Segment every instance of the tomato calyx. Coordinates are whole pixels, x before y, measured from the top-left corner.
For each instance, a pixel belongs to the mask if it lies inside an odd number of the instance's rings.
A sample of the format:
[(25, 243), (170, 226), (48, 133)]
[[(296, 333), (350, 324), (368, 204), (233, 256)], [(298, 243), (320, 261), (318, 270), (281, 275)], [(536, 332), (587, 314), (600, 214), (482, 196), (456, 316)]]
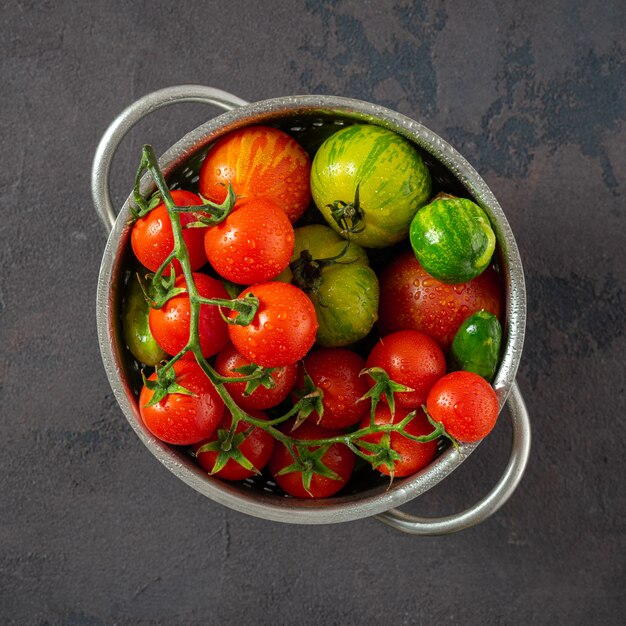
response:
[(221, 471), (230, 459), (231, 459), (247, 470), (253, 472), (257, 475), (261, 473), (239, 449), (240, 445), (244, 442), (248, 435), (254, 430), (253, 426), (242, 432), (233, 435), (234, 430), (223, 429), (219, 429), (217, 433), (217, 440), (212, 441), (203, 445), (195, 451), (196, 457), (201, 453), (210, 452), (218, 452), (212, 470), (208, 473), (212, 475)]
[(139, 191), (137, 186), (136, 186), (133, 193), (133, 198), (134, 204), (129, 204), (129, 210), (132, 217), (132, 221), (135, 221), (145, 216), (162, 202), (161, 194), (157, 191), (152, 194), (149, 198), (144, 197)]
[(324, 393), (318, 386), (317, 388), (311, 378), (305, 370), (304, 375), (304, 388), (294, 391), (294, 395), (299, 399), (294, 408), (298, 407), (294, 424), (291, 430), (293, 433), (314, 411), (318, 416), (318, 424), (321, 420), (324, 412), (323, 401)]
[(226, 185), (227, 193), (225, 200), (220, 204), (211, 201), (200, 195), (203, 202), (202, 208), (210, 208), (209, 214), (198, 211), (198, 206), (192, 206), (172, 207), (173, 213), (184, 213), (191, 212), (197, 221), (187, 223), (183, 228), (203, 228), (219, 224), (225, 220), (234, 208), (237, 198), (234, 190), (230, 182)]
[(249, 325), (255, 317), (259, 306), (259, 299), (251, 293), (247, 293), (242, 297), (235, 298), (231, 300), (213, 298), (209, 299), (205, 298), (199, 298), (200, 304), (207, 304), (218, 305), (219, 307), (224, 307), (236, 312), (236, 316), (232, 318), (224, 315), (220, 308), (219, 311), (221, 316), (227, 324), (243, 326)]
[[(241, 374), (246, 377), (250, 377), (247, 382), (243, 394), (245, 396), (251, 396), (257, 389), (261, 385), (267, 389), (273, 389), (277, 385), (271, 374), (278, 368), (268, 368), (252, 363), (249, 364), (234, 368), (234, 371)], [(235, 379), (236, 381), (240, 381), (242, 379)]]
[(363, 224), (364, 212), (360, 206), (359, 193), (359, 184), (356, 185), (355, 196), (353, 201), (348, 203), (342, 200), (336, 200), (332, 203), (325, 206), (331, 209), (331, 215), (343, 233), (352, 234), (356, 234), (364, 231), (365, 225)]
[(314, 259), (309, 250), (302, 250), (300, 257), (290, 263), (289, 267), (292, 273), (292, 283), (306, 293), (313, 293), (317, 294), (323, 282), (322, 272), (324, 268), (337, 264), (347, 264), (354, 263), (356, 259), (342, 262), (339, 260), (346, 255), (351, 241), (347, 241), (345, 246), (340, 253), (334, 256), (320, 259)]
[(140, 164), (136, 172), (134, 188), (133, 189), (133, 199), (134, 205), (130, 204), (129, 209), (134, 220), (136, 220), (146, 215), (162, 201), (162, 194), (158, 191), (154, 192), (149, 199), (141, 192), (141, 180), (143, 176), (149, 169), (152, 164), (151, 156), (144, 145)]
[(390, 479), (388, 487), (391, 487), (395, 474), (395, 462), (402, 459), (402, 455), (396, 451), (391, 446), (391, 436), (388, 431), (382, 435), (380, 442), (377, 443), (358, 440), (357, 445), (371, 453), (366, 457), (374, 470), (384, 466), (388, 471)]
[(173, 258), (173, 255), (170, 255), (156, 273), (145, 275), (149, 282), (149, 286), (147, 290), (140, 280), (140, 284), (145, 297), (151, 308), (156, 309), (160, 309), (172, 298), (187, 291), (184, 287), (175, 287), (176, 277), (173, 265), (172, 265), (170, 275), (165, 277), (161, 274)]
[(332, 444), (323, 445), (312, 449), (306, 445), (295, 443), (295, 453), (291, 451), (295, 461), (275, 474), (279, 476), (294, 472), (301, 472), (302, 484), (306, 492), (313, 496), (311, 489), (311, 483), (314, 475), (322, 476), (337, 481), (341, 480), (340, 476), (323, 463), (322, 459), (328, 451)]
[(176, 380), (176, 375), (174, 369), (170, 367), (171, 361), (168, 365), (162, 368), (155, 368), (155, 372), (157, 376), (156, 380), (150, 380), (146, 378), (143, 369), (141, 374), (143, 382), (147, 389), (153, 391), (152, 399), (143, 407), (149, 407), (154, 405), (163, 400), (167, 395), (175, 393), (193, 396), (195, 394), (181, 385)]
[(390, 409), (392, 417), (395, 412), (395, 401), (394, 394), (400, 392), (411, 392), (415, 390), (407, 386), (391, 380), (386, 371), (380, 367), (370, 367), (361, 371), (359, 375), (368, 374), (375, 384), (370, 390), (358, 400), (361, 401), (371, 398), (371, 411), (370, 424), (373, 426), (376, 406), (384, 394)]
[[(415, 447), (409, 447), (411, 441), (420, 444), (427, 444), (436, 440), (443, 434), (443, 426), (430, 421), (433, 430), (429, 433), (427, 426), (424, 430), (424, 417), (415, 409), (397, 421), (391, 415), (391, 421), (378, 422), (373, 426), (360, 429), (352, 434), (357, 437), (353, 443), (359, 448), (359, 455), (371, 464), (373, 469), (377, 469), (390, 477), (390, 487), (396, 475), (406, 476), (406, 466), (414, 461)], [(382, 413), (377, 411), (377, 417), (389, 416), (389, 409), (385, 407)], [(402, 443), (402, 438), (410, 441)]]

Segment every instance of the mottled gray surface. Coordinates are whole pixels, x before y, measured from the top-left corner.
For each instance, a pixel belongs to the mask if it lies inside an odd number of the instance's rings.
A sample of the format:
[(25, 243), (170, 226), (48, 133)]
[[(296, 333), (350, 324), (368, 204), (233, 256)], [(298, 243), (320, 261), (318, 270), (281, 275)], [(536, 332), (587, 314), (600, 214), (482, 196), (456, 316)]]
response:
[[(626, 231), (624, 212), (626, 115), (625, 14), (621, 0), (463, 3), (408, 2), (119, 2), (2, 2), (0, 17), (0, 208), (0, 409), (0, 624), (414, 624), (621, 624), (626, 607), (625, 373)], [(519, 377), (534, 423), (534, 446), (526, 478), (507, 506), (483, 525), (452, 537), (420, 539), (401, 535), (372, 520), (322, 527), (284, 526), (247, 517), (214, 504), (177, 481), (140, 445), (114, 402), (100, 360), (95, 331), (95, 286), (105, 235), (93, 212), (89, 192), (89, 165), (99, 137), (112, 118), (132, 100), (154, 89), (186, 81), (214, 85), (250, 100), (296, 93), (333, 93), (377, 102), (419, 119), (462, 151), (488, 181), (507, 213), (526, 265), (529, 302), (527, 341)], [(506, 462), (510, 431), (505, 420), (458, 473), (406, 508), (424, 514), (449, 513), (473, 502), (489, 488)], [(159, 153), (207, 117), (205, 106), (186, 105), (157, 113), (131, 133), (114, 165), (113, 190), (117, 202), (128, 194), (141, 143), (150, 141)]]

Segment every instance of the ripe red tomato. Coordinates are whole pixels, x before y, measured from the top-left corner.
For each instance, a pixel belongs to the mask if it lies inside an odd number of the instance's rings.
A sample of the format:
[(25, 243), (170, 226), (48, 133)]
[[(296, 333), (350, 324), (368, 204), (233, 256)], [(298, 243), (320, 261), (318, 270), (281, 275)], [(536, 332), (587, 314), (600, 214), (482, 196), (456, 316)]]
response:
[(358, 402), (369, 389), (365, 376), (358, 376), (365, 366), (365, 360), (356, 353), (344, 348), (323, 348), (310, 353), (305, 357), (299, 370), (297, 388), (304, 389), (304, 369), (311, 378), (316, 387), (320, 388), (323, 393), (322, 405), (324, 409), (322, 419), (315, 411), (308, 419), (320, 426), (330, 429), (344, 429), (359, 422), (364, 415), (369, 412), (370, 402)]
[[(260, 384), (249, 396), (243, 395), (247, 383), (226, 383), (225, 387), (237, 404), (244, 410), (265, 409), (271, 408), (279, 404), (286, 399), (296, 382), (297, 376), (297, 365), (293, 364), (275, 369), (270, 374), (276, 385), (272, 388), (267, 388)], [(233, 370), (252, 364), (251, 362), (239, 353), (232, 344), (228, 344), (216, 357), (215, 368), (217, 372), (223, 376), (232, 377), (239, 377), (245, 375)]]
[[(175, 355), (188, 344), (190, 329), (190, 310), (189, 297), (185, 292), (169, 299), (161, 309), (150, 309), (148, 320), (151, 333), (159, 346), (169, 354)], [(217, 353), (228, 343), (228, 334), (227, 325), (220, 315), (218, 307), (209, 305), (201, 305), (198, 326), (202, 354), (207, 357)], [(193, 273), (194, 281), (201, 297), (230, 299), (221, 281), (200, 273)], [(180, 275), (175, 282), (175, 287), (186, 287), (184, 276)], [(193, 358), (190, 352), (184, 357)]]
[(449, 435), (461, 442), (475, 442), (485, 437), (494, 428), (499, 412), (499, 406), (496, 393), (488, 382), (477, 374), (467, 371), (457, 371), (448, 374), (442, 378), (432, 387), (426, 402), (427, 410), (433, 420), (442, 423)]
[[(278, 367), (293, 364), (305, 356), (314, 343), (318, 325), (314, 305), (302, 290), (290, 284), (278, 282), (270, 282), (249, 287), (240, 294), (239, 299), (250, 293), (259, 298), (259, 306), (253, 321), (246, 326), (228, 325), (228, 332), (231, 340), (238, 352), (255, 364), (267, 367)], [(231, 312), (229, 316), (234, 319), (237, 313)]]
[(379, 328), (382, 335), (401, 330), (417, 330), (425, 332), (435, 339), (444, 350), (448, 349), (456, 332), (464, 320), (481, 309), (488, 311), (500, 318), (502, 314), (502, 290), (498, 276), (494, 269), (490, 267), (477, 277), (466, 283), (454, 285), (443, 283), (428, 275), (423, 269), (412, 251), (408, 250), (397, 256), (383, 271), (379, 277), (380, 286)]
[[(189, 360), (180, 360), (173, 365), (177, 383), (194, 394), (170, 393), (152, 406), (147, 406), (155, 393), (144, 385), (139, 396), (139, 410), (144, 424), (153, 435), (164, 442), (176, 445), (190, 445), (207, 438), (211, 435), (219, 423), (224, 411), (224, 403), (213, 385), (196, 362)], [(156, 380), (158, 376), (154, 372), (148, 380)]]
[[(396, 405), (410, 410), (420, 407), (426, 402), (427, 394), (438, 379), (446, 374), (446, 362), (445, 357), (441, 349), (435, 341), (425, 333), (412, 330), (406, 330), (393, 333), (382, 338), (374, 347), (368, 356), (366, 364), (367, 368), (378, 367), (384, 369), (391, 380), (411, 388), (413, 392), (397, 392), (394, 397)], [(370, 388), (375, 382), (368, 376)], [(384, 394), (380, 399), (386, 400)]]
[[(163, 262), (174, 248), (174, 239), (171, 222), (164, 202), (162, 202), (146, 215), (135, 222), (131, 232), (131, 245), (135, 255), (140, 262), (152, 272), (156, 272)], [(207, 261), (204, 249), (204, 228), (183, 228), (183, 238), (188, 250), (192, 270), (200, 269)], [(177, 206), (203, 205), (200, 197), (190, 192), (182, 190), (171, 191), (172, 198)], [(180, 213), (180, 220), (183, 227), (190, 222), (197, 221), (191, 213)], [(178, 260), (174, 260), (174, 266), (176, 274), (181, 274), (182, 270)], [(163, 275), (169, 275), (170, 271), (168, 267)]]
[[(280, 471), (294, 463), (294, 459), (287, 449), (281, 442), (277, 442), (269, 463), (269, 470), (277, 484), (288, 494), (300, 498), (325, 498), (333, 495), (343, 488), (348, 481), (354, 467), (355, 455), (348, 447), (340, 443), (332, 444), (319, 460), (324, 465), (338, 476), (339, 480), (313, 472), (308, 492), (305, 487), (303, 474), (300, 470), (278, 475)], [(311, 440), (331, 437), (339, 435), (340, 431), (330, 431), (322, 428), (310, 422), (305, 422), (294, 432), (289, 431), (292, 425), (289, 421), (280, 429), (299, 440)], [(310, 447), (308, 452), (315, 452), (320, 447)]]
[(269, 200), (252, 198), (237, 202), (236, 207), (223, 222), (206, 230), (204, 242), (206, 256), (213, 267), (221, 276), (235, 283), (248, 285), (268, 281), (280, 274), (289, 264), (294, 247), (294, 230), (289, 220), (283, 211)]
[(282, 209), (293, 224), (301, 217), (311, 200), (309, 179), (311, 166), (309, 157), (302, 147), (285, 132), (268, 126), (249, 126), (234, 131), (218, 140), (209, 151), (200, 170), (199, 190), (202, 196), (215, 202), (222, 203), (226, 197), (226, 186), (229, 181), (238, 197), (247, 198), (263, 198), (271, 201)]
[[(252, 465), (259, 473), (267, 463), (272, 453), (275, 441), (271, 434), (258, 427), (253, 427), (237, 447), (239, 451)], [(211, 437), (194, 445), (193, 449), (200, 465), (210, 473), (213, 471), (220, 451), (207, 451), (198, 453), (199, 449), (207, 444), (219, 441), (220, 437), (226, 437), (232, 425), (232, 414), (226, 409), (224, 415), (218, 427)], [(247, 469), (233, 458), (229, 458), (223, 468), (213, 474), (222, 479), (233, 481), (242, 480), (255, 475), (255, 471)], [(240, 420), (235, 430), (235, 437), (251, 428), (247, 422)], [(267, 420), (266, 414), (260, 411), (249, 410), (250, 415), (258, 419)]]
[[(400, 454), (401, 458), (394, 461), (393, 473), (394, 477), (402, 477), (411, 475), (424, 468), (434, 459), (437, 449), (437, 440), (424, 443), (414, 441), (397, 432), (391, 432), (389, 436), (389, 444), (391, 449)], [(423, 411), (419, 408), (414, 418), (406, 425), (405, 430), (408, 434), (415, 436), (422, 436), (430, 434), (434, 430)], [(388, 406), (380, 404), (376, 408), (374, 421), (376, 425), (396, 424), (407, 416), (409, 412), (401, 408), (396, 408), (393, 418)], [(381, 443), (384, 433), (374, 433), (363, 437), (362, 440), (371, 443)], [(386, 475), (391, 475), (391, 469), (388, 464), (381, 464), (376, 469)], [(362, 421), (358, 428), (369, 428), (370, 419), (368, 415)], [(373, 454), (373, 452), (363, 449), (366, 454)]]

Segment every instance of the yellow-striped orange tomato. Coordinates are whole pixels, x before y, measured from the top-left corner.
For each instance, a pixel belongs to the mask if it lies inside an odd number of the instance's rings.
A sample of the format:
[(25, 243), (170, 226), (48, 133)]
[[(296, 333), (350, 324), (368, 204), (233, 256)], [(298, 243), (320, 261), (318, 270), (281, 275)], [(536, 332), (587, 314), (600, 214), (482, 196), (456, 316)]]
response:
[(238, 197), (249, 199), (266, 199), (280, 207), (287, 215), (293, 225), (303, 214), (311, 200), (309, 181), (311, 164), (307, 153), (293, 138), (283, 131), (272, 127), (257, 125), (235, 130), (217, 141), (207, 153), (200, 172), (199, 189), (201, 195), (214, 202), (221, 203), (226, 199), (227, 183), (231, 184)]

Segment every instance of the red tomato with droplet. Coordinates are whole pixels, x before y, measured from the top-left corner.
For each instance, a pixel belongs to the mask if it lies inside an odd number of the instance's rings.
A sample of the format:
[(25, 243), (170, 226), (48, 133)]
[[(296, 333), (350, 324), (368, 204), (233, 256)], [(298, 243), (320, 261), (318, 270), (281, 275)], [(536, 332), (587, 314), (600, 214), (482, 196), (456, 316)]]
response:
[[(238, 297), (243, 298), (250, 292), (259, 299), (259, 305), (256, 315), (250, 324), (244, 326), (229, 324), (228, 331), (231, 341), (239, 353), (254, 363), (266, 367), (277, 367), (291, 365), (303, 358), (313, 345), (318, 326), (315, 309), (311, 301), (302, 290), (290, 284), (278, 282), (271, 282), (248, 287)], [(236, 313), (232, 311), (228, 314), (231, 319), (236, 318)]]
[[(235, 430), (235, 435), (249, 431), (243, 440), (238, 446), (239, 450), (259, 473), (268, 462), (274, 447), (274, 437), (259, 427), (254, 427), (240, 419)], [(226, 409), (223, 418), (211, 437), (193, 446), (193, 450), (200, 465), (211, 474), (218, 456), (218, 451), (197, 452), (202, 446), (219, 440), (220, 431), (225, 431), (224, 436), (228, 433), (232, 425), (232, 414)], [(232, 481), (242, 480), (254, 476), (256, 472), (248, 469), (230, 457), (221, 470), (217, 471), (214, 475), (222, 479)], [(266, 414), (260, 411), (250, 410), (250, 415), (260, 420), (267, 420)]]
[[(189, 340), (190, 328), (190, 308), (189, 297), (187, 293), (182, 293), (169, 299), (161, 309), (150, 309), (148, 319), (150, 330), (157, 344), (170, 355), (175, 355), (186, 346)], [(217, 306), (202, 304), (200, 308), (198, 327), (201, 350), (204, 357), (208, 357), (220, 351), (228, 342), (228, 335), (227, 324), (222, 318)], [(231, 299), (222, 283), (218, 280), (201, 273), (193, 273), (193, 278), (200, 296), (210, 298)], [(175, 282), (175, 287), (186, 287), (184, 276), (180, 275)], [(190, 351), (183, 358), (194, 358)]]
[(303, 214), (311, 201), (310, 182), (311, 161), (304, 149), (288, 134), (278, 129), (267, 126), (249, 126), (231, 132), (217, 141), (208, 152), (200, 170), (199, 190), (202, 196), (214, 202), (221, 203), (226, 197), (226, 185), (230, 182), (238, 198), (261, 198), (271, 201), (283, 210), (293, 225)]
[[(397, 392), (394, 396), (396, 405), (410, 410), (418, 408), (425, 404), (428, 393), (435, 382), (446, 374), (446, 362), (444, 354), (435, 340), (421, 331), (407, 330), (386, 335), (374, 346), (367, 359), (366, 368), (378, 367), (384, 369), (391, 380), (406, 386), (414, 391), (408, 392)], [(371, 387), (375, 384), (370, 375), (365, 375)], [(380, 399), (386, 402), (386, 398), (383, 394)]]
[(260, 282), (267, 282), (282, 272), (289, 264), (294, 248), (294, 230), (289, 220), (283, 211), (270, 201), (262, 199), (245, 199), (236, 203), (235, 208), (222, 223), (206, 229), (204, 243), (206, 256), (215, 270), (226, 279), (239, 284), (248, 285)]
[(483, 309), (501, 318), (503, 309), (502, 298), (502, 289), (498, 275), (492, 267), (487, 268), (482, 274), (472, 280), (462, 284), (452, 285), (441, 282), (426, 273), (412, 251), (408, 250), (397, 256), (382, 272), (379, 277), (380, 288), (379, 327), (381, 334), (385, 335), (398, 330), (417, 330), (425, 332), (435, 339), (444, 350), (448, 349), (460, 325), (472, 314)]
[[(147, 406), (155, 393), (144, 385), (140, 393), (139, 402), (140, 414), (145, 425), (154, 436), (163, 441), (175, 445), (190, 445), (210, 437), (221, 420), (224, 410), (224, 404), (215, 387), (206, 376), (196, 361), (180, 360), (173, 365), (177, 383), (193, 394), (171, 393), (152, 406)], [(156, 380), (157, 376), (154, 372), (148, 380)]]
[[(322, 405), (324, 410), (321, 419), (315, 411), (308, 419), (320, 426), (330, 429), (343, 429), (358, 423), (364, 415), (369, 413), (370, 407), (370, 401), (358, 402), (369, 389), (365, 376), (359, 376), (365, 365), (365, 360), (353, 351), (342, 348), (323, 348), (310, 353), (305, 357), (299, 370), (296, 391), (304, 388), (304, 371), (310, 376), (315, 386), (321, 389), (323, 393)], [(293, 393), (294, 402), (299, 399)]]
[[(239, 407), (245, 410), (266, 409), (274, 407), (286, 399), (296, 382), (297, 376), (297, 364), (280, 367), (270, 373), (275, 385), (269, 389), (260, 384), (251, 395), (244, 395), (246, 383), (225, 383), (225, 387)], [(240, 377), (244, 375), (234, 370), (252, 363), (238, 352), (233, 345), (229, 344), (216, 356), (215, 369), (220, 375), (228, 377)]]
[(457, 371), (449, 374), (439, 380), (432, 388), (428, 396), (426, 407), (432, 419), (443, 424), (448, 434), (459, 441), (464, 442), (476, 442), (483, 438), (490, 433), (496, 423), (499, 411), (499, 405), (496, 393), (488, 382), (480, 376), (472, 372), (466, 371)]
[[(355, 455), (344, 443), (335, 443), (331, 444), (321, 458), (322, 463), (337, 475), (338, 479), (313, 473), (308, 492), (304, 485), (302, 471), (294, 471), (280, 475), (280, 471), (294, 463), (294, 459), (282, 442), (277, 442), (269, 462), (268, 468), (277, 484), (288, 494), (298, 498), (325, 498), (333, 495), (343, 488), (349, 480), (354, 466)], [(340, 435), (341, 431), (329, 431), (307, 421), (299, 426), (295, 431), (291, 431), (292, 422), (288, 422), (280, 429), (292, 438), (302, 441), (314, 440), (332, 437)], [(312, 446), (308, 448), (313, 451), (319, 449), (319, 446)]]
[[(152, 272), (156, 272), (174, 248), (174, 239), (171, 221), (165, 205), (163, 201), (146, 215), (135, 222), (131, 232), (131, 245), (137, 259)], [(183, 238), (188, 250), (192, 270), (196, 270), (203, 266), (207, 260), (204, 249), (204, 228), (183, 228), (186, 224), (198, 220), (190, 213), (180, 213), (180, 220), (183, 230)], [(188, 206), (203, 205), (202, 199), (195, 194), (182, 190), (172, 190), (171, 196), (177, 206)], [(182, 269), (178, 260), (173, 261), (176, 274), (181, 274)], [(163, 274), (167, 276), (171, 273), (168, 267)]]
[[(434, 459), (437, 451), (437, 440), (423, 443), (414, 441), (397, 432), (389, 433), (390, 448), (400, 454), (402, 458), (394, 461), (393, 473), (394, 477), (402, 477), (411, 475), (424, 468)], [(395, 424), (401, 421), (408, 415), (409, 411), (397, 407), (393, 417), (388, 406), (378, 403), (375, 413), (374, 423), (378, 425)], [(434, 429), (421, 409), (418, 409), (414, 418), (408, 423), (404, 429), (408, 434), (415, 436), (422, 436), (429, 435)], [(375, 433), (362, 437), (364, 441), (372, 443), (380, 443), (383, 437), (383, 433)], [(378, 466), (377, 470), (386, 475), (391, 475), (391, 468), (386, 464)], [(368, 428), (371, 421), (368, 415), (362, 421), (358, 428)], [(366, 454), (373, 454), (369, 450), (363, 449)]]

